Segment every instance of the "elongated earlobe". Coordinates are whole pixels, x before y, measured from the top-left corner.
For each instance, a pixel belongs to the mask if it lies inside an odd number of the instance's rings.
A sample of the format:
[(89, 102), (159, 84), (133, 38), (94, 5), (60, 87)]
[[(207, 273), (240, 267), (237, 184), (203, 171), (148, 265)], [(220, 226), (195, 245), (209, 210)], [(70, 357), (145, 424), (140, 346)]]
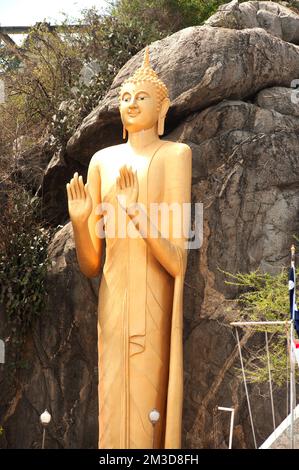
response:
[(125, 140), (127, 136), (127, 132), (125, 127), (123, 125), (123, 140)]
[(164, 98), (161, 104), (158, 121), (158, 135), (161, 136), (164, 134), (164, 128), (166, 115), (168, 111), (170, 105), (170, 101), (169, 98)]
[(165, 116), (163, 117), (159, 116), (158, 123), (158, 135), (161, 136), (164, 134), (164, 128), (165, 120)]

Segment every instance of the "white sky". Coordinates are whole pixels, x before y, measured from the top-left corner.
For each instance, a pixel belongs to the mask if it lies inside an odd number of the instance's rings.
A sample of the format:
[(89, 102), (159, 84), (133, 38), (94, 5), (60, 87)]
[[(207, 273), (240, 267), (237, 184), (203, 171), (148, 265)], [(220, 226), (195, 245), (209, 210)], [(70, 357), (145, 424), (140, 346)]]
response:
[(54, 23), (63, 20), (64, 18), (61, 12), (65, 12), (70, 17), (75, 19), (79, 16), (82, 9), (89, 8), (93, 6), (102, 11), (107, 6), (107, 2), (104, 0), (50, 0), (46, 1), (40, 0), (0, 0), (0, 26), (31, 26), (40, 21), (46, 20), (53, 24)]

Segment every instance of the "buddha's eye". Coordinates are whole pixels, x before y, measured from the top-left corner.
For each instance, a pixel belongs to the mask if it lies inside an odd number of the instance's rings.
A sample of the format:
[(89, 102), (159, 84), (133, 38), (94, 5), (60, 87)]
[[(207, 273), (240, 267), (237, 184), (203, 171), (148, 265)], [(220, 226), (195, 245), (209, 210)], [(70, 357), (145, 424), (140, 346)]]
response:
[(122, 101), (127, 102), (131, 101), (130, 100), (130, 96), (128, 95), (124, 95), (122, 99)]

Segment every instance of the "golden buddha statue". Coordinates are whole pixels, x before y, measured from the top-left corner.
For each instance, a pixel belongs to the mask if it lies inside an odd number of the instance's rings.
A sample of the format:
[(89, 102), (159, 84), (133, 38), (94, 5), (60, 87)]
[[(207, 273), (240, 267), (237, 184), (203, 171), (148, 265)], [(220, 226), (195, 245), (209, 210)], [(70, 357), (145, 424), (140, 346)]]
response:
[[(88, 277), (97, 277), (100, 270), (104, 235), (106, 239), (106, 254), (99, 294), (98, 339), (99, 369), (99, 448), (180, 448), (183, 392), (182, 307), (183, 286), (187, 257), (185, 229), (177, 235), (174, 211), (168, 214), (168, 236), (164, 236), (163, 222), (161, 214), (153, 221), (149, 208), (153, 205), (167, 204), (181, 207), (191, 200), (191, 150), (186, 144), (160, 140), (159, 136), (163, 135), (165, 118), (170, 104), (167, 88), (150, 66), (148, 49), (146, 49), (144, 63), (134, 74), (123, 83), (120, 92), (120, 111), (125, 137), (128, 131), (128, 142), (100, 150), (90, 160), (86, 185), (76, 172), (67, 187), (69, 213), (72, 222), (78, 261), (81, 271)], [(160, 412), (160, 420), (153, 426), (149, 419), (149, 414), (154, 408)], [(189, 219), (182, 223), (189, 225)], [(124, 222), (127, 230), (123, 230)]]

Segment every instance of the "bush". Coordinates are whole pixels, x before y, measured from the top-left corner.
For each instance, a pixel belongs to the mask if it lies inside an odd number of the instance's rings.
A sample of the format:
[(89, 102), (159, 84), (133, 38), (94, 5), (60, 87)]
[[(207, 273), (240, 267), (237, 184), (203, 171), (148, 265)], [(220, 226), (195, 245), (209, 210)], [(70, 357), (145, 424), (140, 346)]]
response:
[(111, 9), (111, 14), (119, 18), (124, 23), (135, 23), (146, 29), (150, 40), (150, 33), (157, 35), (158, 30), (163, 37), (186, 27), (202, 24), (206, 19), (214, 13), (221, 4), (229, 3), (229, 0), (150, 0), (145, 2), (141, 0), (120, 0), (115, 2)]
[(11, 186), (0, 192), (1, 198), (0, 233), (0, 301), (4, 308), (6, 314), (11, 335), (11, 343), (19, 350), (22, 346), (28, 332), (36, 319), (44, 310), (46, 303), (46, 280), (48, 264), (47, 247), (50, 237), (49, 231), (43, 228), (39, 221), (39, 205), (37, 199), (32, 199), (28, 193), (20, 187)]

